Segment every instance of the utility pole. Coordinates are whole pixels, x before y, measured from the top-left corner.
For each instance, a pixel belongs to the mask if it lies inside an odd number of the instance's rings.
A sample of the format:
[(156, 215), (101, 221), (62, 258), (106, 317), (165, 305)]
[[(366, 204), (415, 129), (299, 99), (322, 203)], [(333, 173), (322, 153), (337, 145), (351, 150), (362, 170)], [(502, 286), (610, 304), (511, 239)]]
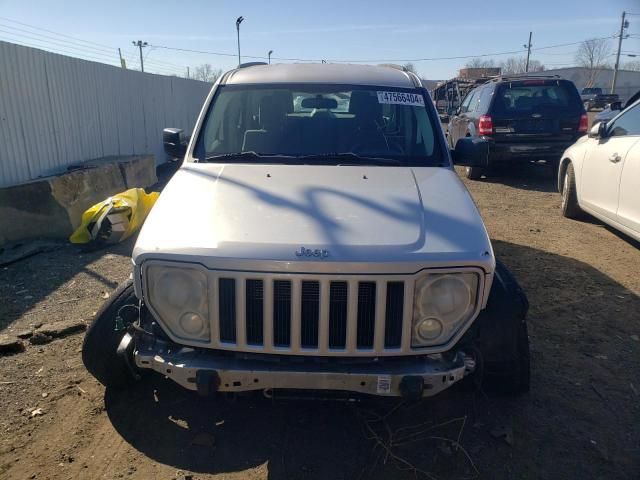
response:
[(187, 76), (186, 77), (188, 80), (190, 77), (190, 73), (189, 66), (187, 66), (186, 69)]
[(138, 47), (139, 49), (141, 71), (144, 72), (143, 56), (142, 51), (143, 47), (147, 47), (148, 43), (147, 42), (143, 42), (140, 40), (136, 41), (132, 41), (133, 45)]
[(119, 47), (118, 50), (120, 60), (121, 68), (126, 69), (126, 63), (123, 57), (122, 56), (121, 50)]
[(526, 74), (529, 70), (529, 65), (531, 49), (532, 45), (531, 43), (532, 35), (532, 31), (531, 33), (530, 31), (528, 44), (523, 45), (527, 50), (527, 55), (525, 68), (525, 72)]
[(619, 36), (618, 48), (617, 52), (615, 65), (613, 74), (613, 78), (610, 93), (613, 94), (615, 90), (619, 65), (621, 50), (622, 41), (624, 37), (624, 30), (628, 27), (628, 23), (629, 22), (625, 21), (626, 12), (622, 11), (622, 18)]
[(240, 34), (239, 36), (240, 25), (244, 19), (241, 15), (240, 17), (237, 18), (236, 23), (237, 33), (238, 53), (238, 66), (242, 65), (241, 64), (240, 42)]

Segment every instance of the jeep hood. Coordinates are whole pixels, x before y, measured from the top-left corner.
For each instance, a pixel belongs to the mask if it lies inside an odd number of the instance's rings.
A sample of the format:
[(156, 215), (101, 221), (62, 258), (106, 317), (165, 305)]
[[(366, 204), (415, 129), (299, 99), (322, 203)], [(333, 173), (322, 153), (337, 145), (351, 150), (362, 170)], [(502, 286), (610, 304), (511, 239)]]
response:
[[(395, 264), (398, 271), (416, 271), (425, 266), (453, 266), (476, 265), (492, 271), (494, 261), (489, 239), (475, 204), (454, 171), (443, 168), (404, 168), (400, 167), (219, 164), (188, 163), (180, 168), (165, 188), (146, 221), (134, 249), (133, 260), (138, 265), (147, 258), (198, 262), (210, 268), (300, 271), (353, 271), (353, 262), (362, 268), (374, 264)], [(326, 250), (326, 256), (301, 256), (295, 253), (301, 249)]]

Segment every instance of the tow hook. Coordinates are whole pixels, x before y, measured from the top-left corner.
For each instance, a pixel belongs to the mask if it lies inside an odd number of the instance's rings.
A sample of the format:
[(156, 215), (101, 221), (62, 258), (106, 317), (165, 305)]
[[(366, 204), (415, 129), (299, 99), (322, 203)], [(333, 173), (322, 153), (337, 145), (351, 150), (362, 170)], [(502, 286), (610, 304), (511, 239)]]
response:
[(133, 337), (130, 333), (126, 333), (123, 337), (117, 349), (117, 355), (123, 358), (127, 366), (129, 371), (135, 380), (140, 380), (141, 377), (133, 365), (131, 360), (133, 356), (133, 349), (136, 343), (133, 341)]

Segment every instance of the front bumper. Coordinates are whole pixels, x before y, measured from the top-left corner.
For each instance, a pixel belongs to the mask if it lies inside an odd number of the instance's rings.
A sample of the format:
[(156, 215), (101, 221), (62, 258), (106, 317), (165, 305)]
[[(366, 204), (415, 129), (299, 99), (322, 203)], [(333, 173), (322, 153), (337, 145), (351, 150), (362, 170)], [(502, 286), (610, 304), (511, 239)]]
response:
[(476, 362), (469, 356), (460, 351), (453, 355), (452, 360), (447, 360), (440, 355), (378, 360), (374, 358), (367, 360), (360, 359), (352, 363), (340, 362), (320, 357), (311, 360), (294, 357), (274, 358), (270, 356), (238, 357), (205, 350), (185, 347), (174, 350), (166, 348), (157, 342), (152, 346), (143, 346), (134, 352), (135, 365), (141, 369), (151, 369), (169, 378), (184, 387), (206, 395), (216, 392), (234, 392), (279, 389), (336, 390), (384, 396), (425, 397), (436, 395), (474, 371)]

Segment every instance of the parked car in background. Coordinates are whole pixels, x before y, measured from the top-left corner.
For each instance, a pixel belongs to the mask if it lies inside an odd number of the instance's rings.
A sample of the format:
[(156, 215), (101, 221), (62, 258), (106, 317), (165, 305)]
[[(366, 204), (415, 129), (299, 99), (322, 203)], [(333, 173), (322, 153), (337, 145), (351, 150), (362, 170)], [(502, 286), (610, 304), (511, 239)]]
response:
[(486, 139), (489, 143), (489, 153), (484, 165), (466, 167), (466, 177), (478, 180), (487, 169), (497, 165), (507, 165), (534, 160), (545, 160), (557, 167), (563, 151), (588, 130), (588, 120), (575, 85), (569, 81), (556, 76), (550, 77), (534, 77), (519, 76), (515, 77), (498, 77), (470, 91), (450, 121), (448, 140), (452, 149), (461, 138), (470, 137)]
[[(495, 259), (488, 235), (476, 206), (454, 169), (433, 102), (416, 75), (400, 68), (326, 64), (250, 65), (227, 73), (214, 85), (185, 150), (175, 129), (164, 131), (165, 147), (172, 156), (184, 156), (184, 162), (163, 191), (140, 232), (133, 253), (133, 280), (119, 288), (96, 316), (84, 339), (83, 360), (88, 370), (107, 387), (122, 387), (151, 370), (201, 394), (281, 389), (336, 390), (416, 399), (437, 394), (468, 376), (506, 393), (521, 394), (529, 390), (529, 347), (526, 321), (527, 299), (510, 272)], [(463, 138), (454, 152), (455, 161), (473, 163), (486, 154), (485, 147)]]
[(604, 93), (602, 88), (596, 87), (586, 87), (581, 90), (580, 96), (586, 111), (589, 111), (593, 109), (603, 109), (615, 102), (619, 101), (619, 96), (616, 94), (608, 94)]
[(591, 128), (588, 135), (580, 139), (564, 153), (558, 173), (558, 187), (562, 197), (562, 214), (569, 218), (576, 218), (586, 212), (617, 229), (640, 241), (640, 99), (633, 104), (624, 110), (609, 122), (599, 122)]
[(608, 121), (612, 119), (619, 114), (621, 110), (627, 108), (637, 101), (640, 97), (640, 91), (638, 91), (628, 99), (624, 105), (620, 102), (614, 102), (609, 105), (603, 110), (594, 116), (593, 123), (594, 124), (601, 121)]

